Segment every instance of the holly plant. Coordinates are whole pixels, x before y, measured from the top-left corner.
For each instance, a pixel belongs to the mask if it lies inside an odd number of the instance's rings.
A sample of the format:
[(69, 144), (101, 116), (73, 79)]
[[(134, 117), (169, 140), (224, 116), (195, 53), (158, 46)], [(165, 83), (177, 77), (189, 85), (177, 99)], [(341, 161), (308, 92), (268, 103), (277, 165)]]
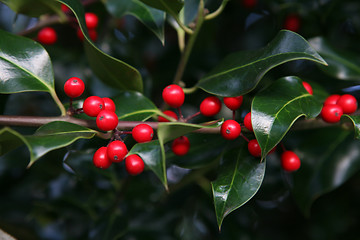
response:
[[(359, 46), (360, 20), (357, 13), (360, 8), (359, 1), (327, 1), (169, 0), (1, 0), (0, 7), (0, 173), (1, 185), (0, 230), (20, 239), (261, 239), (269, 238), (286, 239), (294, 237), (288, 233), (300, 226), (305, 230), (297, 231), (300, 239), (350, 239), (351, 229), (359, 222), (354, 215), (344, 215), (332, 210), (348, 204), (332, 199), (326, 202), (327, 215), (318, 220), (313, 220), (321, 210), (312, 209), (313, 203), (348, 185), (360, 170), (360, 120), (357, 100), (360, 75)], [(336, 220), (338, 216), (345, 219), (341, 229), (326, 227), (325, 219)]]

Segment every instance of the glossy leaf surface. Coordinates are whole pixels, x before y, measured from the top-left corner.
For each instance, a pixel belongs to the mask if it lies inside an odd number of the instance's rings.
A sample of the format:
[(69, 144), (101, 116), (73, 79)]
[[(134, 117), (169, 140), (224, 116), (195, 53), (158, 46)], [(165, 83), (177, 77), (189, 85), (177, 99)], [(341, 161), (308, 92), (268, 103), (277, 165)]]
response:
[(53, 70), (49, 55), (41, 45), (34, 41), (27, 38), (22, 37), (0, 30), (0, 93), (15, 93), (29, 91), (42, 91), (49, 92), (54, 91), (54, 79)]
[(322, 108), (322, 104), (306, 91), (302, 84), (301, 79), (294, 77), (285, 77), (277, 80), (269, 87), (255, 96), (252, 103), (251, 116), (252, 124), (254, 131), (256, 137), (262, 150), (262, 158), (264, 158), (268, 152), (278, 144), (295, 121), (301, 116), (312, 117), (316, 117), (320, 112)]
[(260, 187), (265, 173), (265, 161), (260, 163), (259, 159), (255, 158), (248, 154), (247, 145), (244, 143), (240, 149), (233, 149), (225, 153), (222, 158), (222, 162), (219, 170), (219, 174), (216, 180), (212, 182), (212, 188), (214, 200), (215, 210), (218, 225), (220, 230), (223, 221), (226, 216), (250, 200), (256, 193)]
[(0, 130), (0, 156), (22, 145), (27, 142), (26, 141), (25, 138), (20, 134), (11, 128), (5, 127)]
[(360, 140), (360, 116), (358, 115), (350, 115), (344, 114), (342, 117), (343, 120), (346, 116), (351, 121), (354, 127), (355, 134), (355, 138), (359, 140)]
[(164, 30), (165, 16), (165, 12), (150, 7), (139, 0), (130, 0), (122, 1), (114, 0), (110, 0), (105, 3), (108, 10), (114, 17), (120, 18), (127, 14), (132, 15), (140, 21), (156, 35), (164, 45)]
[(142, 121), (150, 117), (159, 111), (152, 101), (151, 101), (139, 92), (128, 91), (122, 92), (118, 95), (116, 97), (112, 98), (116, 106), (116, 114), (118, 115), (119, 119), (125, 121), (125, 120), (132, 121)]
[(136, 144), (129, 152), (128, 155), (134, 154), (138, 154), (143, 160), (146, 166), (155, 173), (155, 174), (160, 180), (164, 185), (166, 189), (168, 188), (167, 183), (165, 158), (158, 140), (154, 140), (149, 142)]
[(79, 23), (81, 29), (84, 35), (84, 44), (85, 50), (89, 64), (93, 71), (103, 82), (112, 87), (122, 90), (132, 90), (142, 92), (143, 88), (142, 78), (138, 70), (124, 62), (117, 59), (105, 53), (95, 46), (89, 37), (85, 22), (84, 11), (82, 4), (78, 1), (72, 0), (56, 0), (68, 6), (72, 10), (76, 17)]
[(212, 94), (223, 96), (237, 96), (245, 94), (254, 89), (262, 78), (268, 71), (277, 66), (284, 63), (295, 60), (309, 60), (326, 65), (326, 63), (319, 54), (315, 52), (305, 39), (293, 32), (285, 30), (281, 30), (277, 35), (266, 47), (258, 50), (238, 52), (229, 55), (216, 67), (213, 70), (200, 80), (198, 87)]
[(312, 203), (319, 197), (324, 194), (333, 190), (341, 185), (360, 170), (360, 141), (354, 141), (353, 134), (349, 131), (345, 131), (340, 128), (326, 128), (314, 130), (305, 131), (300, 135), (295, 132), (293, 136), (298, 142), (295, 150), (299, 155), (301, 159), (301, 167), (294, 175), (292, 192), (295, 200), (299, 207), (305, 215), (309, 216)]
[(182, 8), (184, 4), (185, 3), (181, 0), (139, 0), (150, 6), (169, 13), (172, 15), (174, 13), (179, 13), (179, 12)]
[(56, 3), (55, 1), (43, 0), (30, 1), (28, 0), (0, 0), (2, 2), (9, 6), (13, 11), (19, 13), (34, 17), (37, 17), (43, 14), (45, 14), (51, 12), (56, 12), (60, 11), (60, 4)]
[(42, 156), (51, 151), (57, 149), (67, 146), (74, 142), (78, 139), (82, 138), (89, 139), (95, 136), (96, 131), (72, 123), (57, 121), (59, 122), (52, 122), (42, 126), (33, 135), (29, 136), (24, 136), (29, 145), (30, 157), (30, 165), (31, 165)]
[(328, 64), (328, 67), (324, 67), (319, 65), (322, 70), (329, 75), (335, 78), (343, 80), (360, 80), (360, 58), (358, 54), (352, 52), (346, 51), (342, 51), (333, 46), (325, 39), (321, 37), (317, 37), (309, 40), (309, 42), (313, 47), (325, 60)]

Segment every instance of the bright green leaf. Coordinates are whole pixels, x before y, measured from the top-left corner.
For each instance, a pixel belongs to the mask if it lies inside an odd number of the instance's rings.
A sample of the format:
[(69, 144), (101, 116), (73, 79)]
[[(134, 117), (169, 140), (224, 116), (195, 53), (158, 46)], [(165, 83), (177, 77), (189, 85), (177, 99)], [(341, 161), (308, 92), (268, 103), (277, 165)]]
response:
[(262, 78), (268, 71), (277, 66), (284, 63), (295, 60), (309, 60), (326, 65), (326, 63), (319, 54), (315, 52), (305, 39), (293, 32), (286, 30), (282, 30), (278, 34), (266, 47), (258, 50), (248, 51), (244, 51), (231, 54), (227, 57), (214, 69), (199, 81), (198, 86), (209, 93), (222, 96), (237, 96), (245, 94), (254, 89)]
[(216, 216), (219, 228), (220, 229), (224, 218), (233, 211), (240, 207), (251, 199), (256, 193), (260, 187), (265, 173), (265, 161), (260, 163), (258, 159), (251, 156), (248, 152), (246, 143), (239, 149), (233, 149), (230, 151), (226, 152), (222, 158), (222, 162), (219, 170), (219, 174), (216, 180), (212, 182), (212, 186)]
[(76, 17), (79, 23), (81, 29), (85, 37), (84, 42), (85, 51), (87, 55), (88, 62), (94, 73), (105, 83), (115, 88), (122, 90), (132, 90), (142, 92), (143, 88), (142, 78), (138, 70), (134, 68), (126, 63), (119, 60), (105, 53), (96, 47), (89, 37), (85, 22), (84, 11), (82, 4), (76, 0), (55, 0), (68, 6), (72, 10)]
[(154, 140), (149, 142), (136, 144), (129, 152), (128, 155), (137, 154), (142, 158), (146, 166), (150, 169), (151, 169), (164, 185), (167, 190), (168, 188), (167, 183), (166, 170), (166, 166), (165, 157), (159, 142), (158, 140)]
[(255, 96), (252, 103), (251, 116), (252, 125), (257, 139), (262, 150), (262, 158), (279, 143), (289, 129), (298, 118), (302, 116), (311, 117), (315, 117), (321, 112), (322, 104), (306, 91), (302, 84), (301, 78), (293, 77), (285, 77), (277, 80), (269, 87)]
[(109, 0), (105, 2), (108, 11), (115, 17), (120, 18), (127, 14), (132, 15), (140, 21), (154, 33), (160, 40), (164, 45), (164, 30), (165, 16), (165, 12), (150, 7), (143, 3), (139, 0), (124, 0), (120, 1), (116, 0)]
[(359, 55), (353, 52), (345, 51), (341, 51), (335, 48), (337, 47), (331, 45), (328, 41), (321, 37), (315, 37), (317, 38), (310, 39), (309, 42), (313, 47), (325, 60), (328, 64), (328, 67), (324, 67), (319, 65), (322, 70), (329, 75), (335, 78), (343, 80), (360, 80), (360, 59)]

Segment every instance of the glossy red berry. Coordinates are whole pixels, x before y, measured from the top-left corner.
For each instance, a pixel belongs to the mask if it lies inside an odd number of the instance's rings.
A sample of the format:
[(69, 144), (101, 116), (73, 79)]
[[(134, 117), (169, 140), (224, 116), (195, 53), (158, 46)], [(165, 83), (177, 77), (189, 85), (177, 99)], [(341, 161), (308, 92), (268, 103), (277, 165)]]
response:
[(111, 163), (112, 163), (108, 157), (107, 152), (107, 147), (100, 147), (95, 153), (93, 157), (93, 163), (96, 167), (100, 168), (105, 169), (109, 167), (110, 167)]
[(148, 124), (138, 124), (140, 125), (135, 126), (132, 131), (132, 135), (135, 141), (139, 143), (142, 143), (151, 141), (154, 135), (153, 130)]
[[(89, 36), (91, 40), (95, 42), (97, 39), (97, 35), (98, 37), (97, 31), (94, 29), (88, 29)], [(80, 28), (77, 29), (77, 34), (78, 38), (82, 41), (84, 40), (84, 36)]]
[(340, 95), (336, 94), (332, 94), (334, 95), (330, 95), (329, 98), (328, 96), (324, 102), (324, 105), (334, 104), (338, 104), (337, 103), (340, 97)]
[(190, 143), (189, 139), (185, 136), (180, 136), (182, 137), (177, 138), (173, 141), (171, 149), (175, 155), (182, 156), (187, 154), (190, 148)]
[(118, 124), (118, 117), (115, 112), (107, 110), (103, 110), (97, 115), (96, 122), (97, 126), (100, 130), (104, 131), (108, 131), (112, 130), (116, 128)]
[(223, 99), (224, 103), (229, 109), (234, 111), (240, 108), (241, 105), (243, 101), (243, 96), (239, 96), (235, 97), (224, 97)]
[(109, 110), (110, 111), (115, 112), (116, 108), (115, 104), (112, 99), (106, 97), (102, 98), (103, 102), (104, 100), (105, 110)]
[(124, 142), (117, 140), (113, 141), (107, 146), (107, 154), (109, 159), (113, 162), (119, 162), (123, 161), (125, 157), (128, 152), (127, 148)]
[(90, 13), (85, 13), (85, 19), (86, 25), (88, 29), (95, 29), (98, 25), (98, 16), (96, 14), (92, 13), (88, 12)]
[(85, 86), (84, 82), (79, 78), (76, 77), (72, 77), (65, 82), (64, 87), (64, 91), (67, 96), (71, 98), (74, 98), (78, 97), (84, 92)]
[(200, 110), (201, 114), (208, 117), (213, 116), (220, 112), (221, 108), (221, 102), (218, 98), (214, 96), (211, 96), (206, 98), (201, 102), (200, 106)]
[(246, 128), (250, 131), (254, 131), (253, 130), (251, 119), (251, 112), (250, 112), (246, 114), (244, 118), (244, 124)]
[(349, 94), (345, 94), (341, 96), (340, 97), (337, 102), (337, 106), (338, 104), (342, 109), (344, 114), (350, 114), (354, 113), (357, 109), (358, 105), (357, 101), (355, 97)]
[(39, 42), (43, 44), (50, 45), (54, 44), (57, 40), (57, 35), (56, 31), (52, 28), (50, 27), (46, 27), (42, 29), (38, 32), (37, 38)]
[(285, 19), (284, 26), (283, 28), (294, 32), (298, 32), (300, 28), (300, 19), (298, 15), (294, 14), (289, 14)]
[(131, 175), (137, 175), (143, 172), (144, 168), (144, 163), (142, 159), (138, 155), (134, 154), (126, 157), (125, 161), (125, 165), (127, 172)]
[(298, 156), (292, 151), (286, 151), (282, 153), (281, 158), (281, 164), (283, 169), (287, 171), (295, 171), (299, 169), (301, 165), (301, 162)]
[[(175, 118), (173, 119), (178, 120), (178, 117), (176, 113), (170, 110), (167, 110), (163, 112), (165, 114), (170, 117)], [(158, 119), (159, 122), (169, 122), (169, 120), (161, 116), (159, 116)]]
[(324, 121), (330, 123), (334, 123), (339, 122), (342, 115), (343, 115), (343, 111), (341, 107), (339, 105), (333, 104), (327, 104), (329, 105), (324, 105), (321, 112), (321, 116)]
[(257, 140), (255, 139), (253, 139), (248, 142), (248, 149), (251, 155), (255, 157), (260, 157), (261, 155), (261, 149), (259, 144)]
[(239, 123), (234, 120), (226, 120), (222, 125), (220, 131), (222, 136), (226, 139), (231, 140), (235, 139), (239, 136), (241, 132), (241, 128), (239, 124)]
[(303, 81), (302, 84), (309, 94), (313, 95), (313, 90), (311, 86), (308, 82)]
[(91, 96), (87, 98), (86, 98), (83, 104), (83, 110), (85, 114), (92, 117), (96, 117), (100, 112), (100, 111), (104, 110), (105, 104), (104, 106), (104, 102), (101, 97), (95, 96)]
[(174, 84), (168, 85), (170, 86), (165, 87), (162, 93), (163, 100), (167, 103), (170, 107), (177, 108), (183, 105), (185, 99), (185, 95), (183, 89), (179, 86)]

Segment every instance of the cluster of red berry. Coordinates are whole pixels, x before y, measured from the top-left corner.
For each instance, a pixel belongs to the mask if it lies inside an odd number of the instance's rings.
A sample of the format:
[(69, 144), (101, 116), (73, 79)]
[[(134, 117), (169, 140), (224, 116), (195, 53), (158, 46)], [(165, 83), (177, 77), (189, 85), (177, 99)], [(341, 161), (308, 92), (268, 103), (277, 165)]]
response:
[[(37, 39), (40, 43), (47, 45), (50, 45), (55, 44), (58, 38), (56, 31), (51, 27), (46, 27), (44, 28), (43, 28), (38, 32)], [(97, 39), (97, 34), (98, 36), (96, 29), (98, 25), (99, 20), (97, 15), (93, 13), (89, 12), (85, 14), (85, 20), (89, 35), (92, 41), (96, 41)], [(66, 5), (62, 4), (61, 6), (61, 10), (67, 15), (71, 14), (71, 11)], [(83, 41), (84, 40), (84, 36), (80, 28), (77, 25), (77, 35), (79, 39)], [(73, 18), (68, 18), (71, 19)]]
[(332, 95), (330, 95), (324, 102), (323, 107), (321, 112), (321, 116), (324, 121), (330, 123), (334, 123), (339, 122), (342, 115), (345, 114), (350, 114), (354, 113), (357, 109), (358, 106), (357, 101), (355, 97), (349, 94), (340, 95), (336, 94)]
[(115, 112), (116, 108), (114, 102), (109, 98), (101, 98), (97, 96), (91, 96), (85, 99), (83, 104), (83, 108), (74, 110), (72, 107), (72, 99), (80, 96), (84, 92), (85, 86), (82, 80), (73, 76), (65, 82), (64, 90), (67, 96), (70, 97), (70, 102), (69, 113), (71, 114), (84, 112), (87, 115), (91, 117), (96, 117), (96, 124), (99, 129), (103, 131), (113, 131), (113, 136), (107, 146), (99, 148), (95, 153), (93, 157), (93, 162), (96, 167), (104, 169), (108, 168), (112, 163), (121, 162), (125, 159), (125, 166), (128, 173), (132, 175), (140, 174), (144, 169), (144, 163), (140, 156), (135, 154), (127, 156), (128, 152), (127, 148), (120, 135), (123, 134), (131, 134), (135, 141), (141, 143), (147, 142), (152, 140), (154, 133), (152, 128), (147, 124), (143, 123), (134, 127), (131, 132), (122, 132), (117, 129), (118, 121), (118, 117)]

